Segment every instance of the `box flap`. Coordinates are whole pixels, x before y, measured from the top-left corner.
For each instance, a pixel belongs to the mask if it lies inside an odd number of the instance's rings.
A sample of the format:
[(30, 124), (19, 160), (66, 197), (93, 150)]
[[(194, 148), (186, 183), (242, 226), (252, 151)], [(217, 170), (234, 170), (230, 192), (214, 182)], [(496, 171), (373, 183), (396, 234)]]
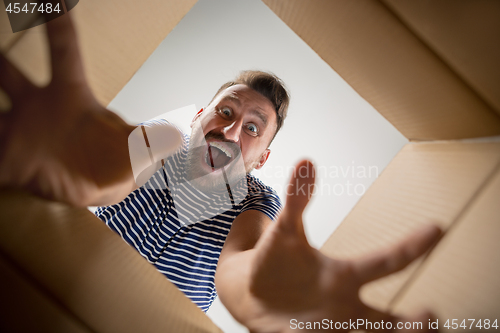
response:
[(454, 139), (500, 135), (500, 116), (442, 59), (420, 39), (385, 5), (377, 1), (351, 1), (347, 0), (331, 1), (325, 0), (312, 2), (301, 0), (263, 0), (266, 4), (322, 58), (338, 73), (365, 99), (371, 104), (404, 135), (410, 140), (425, 140)]
[[(394, 302), (393, 310), (400, 314), (409, 314), (424, 309), (433, 311), (440, 319), (441, 328), (447, 319), (458, 319), (458, 325), (466, 318), (467, 328), (472, 323), (467, 319), (488, 319), (492, 322), (497, 319), (500, 312), (500, 289), (498, 281), (500, 274), (500, 207), (499, 203), (500, 193), (500, 168), (497, 168), (496, 174), (444, 237), (419, 270), (411, 283)], [(480, 331), (474, 325), (471, 331)]]
[(383, 0), (409, 28), (431, 48), (494, 109), (500, 115), (500, 1), (479, 0), (471, 1), (396, 0)]
[[(408, 143), (383, 172), (320, 250), (326, 254), (339, 258), (355, 258), (371, 252), (382, 249), (403, 239), (424, 224), (437, 223), (445, 230), (460, 214), (463, 209), (500, 163), (500, 142), (476, 143), (445, 142), (447, 143)], [(381, 309), (386, 309), (390, 301), (408, 278), (416, 264), (401, 272), (366, 285), (361, 294), (362, 298), (371, 305)]]
[[(0, 196), (0, 255), (10, 262), (38, 289), (44, 290), (45, 294), (78, 319), (94, 332), (221, 332), (203, 312), (149, 263), (101, 221), (85, 208), (77, 209), (60, 203), (50, 202), (22, 192), (2, 190)], [(8, 284), (0, 288), (11, 288)]]

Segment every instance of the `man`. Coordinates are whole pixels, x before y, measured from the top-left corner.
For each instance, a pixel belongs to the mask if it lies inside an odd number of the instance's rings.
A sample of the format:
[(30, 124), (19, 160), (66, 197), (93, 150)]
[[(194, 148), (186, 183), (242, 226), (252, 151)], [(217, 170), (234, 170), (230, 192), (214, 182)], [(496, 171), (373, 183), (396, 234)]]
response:
[[(215, 273), (220, 253), (234, 220), (244, 221), (246, 215), (241, 213), (252, 211), (251, 217), (259, 216), (257, 220), (275, 220), (281, 207), (281, 202), (274, 191), (249, 174), (254, 169), (260, 169), (266, 162), (270, 153), (268, 146), (283, 124), (287, 112), (289, 96), (280, 80), (274, 75), (258, 71), (245, 71), (234, 80), (223, 85), (207, 107), (198, 112), (191, 123), (192, 131), (191, 139), (185, 135), (180, 151), (162, 162), (163, 166), (145, 185), (134, 191), (123, 201), (112, 206), (99, 208), (95, 213), (141, 254), (203, 310), (207, 310), (215, 298)], [(162, 122), (151, 122), (150, 126), (162, 127)], [(248, 221), (258, 227), (258, 222)], [(249, 233), (246, 237), (257, 237)]]
[[(439, 236), (439, 230), (431, 226), (389, 249), (358, 260), (340, 261), (325, 256), (308, 244), (302, 225), (302, 214), (310, 198), (314, 182), (314, 169), (310, 161), (300, 161), (296, 168), (305, 168), (307, 172), (294, 172), (287, 193), (286, 204), (274, 223), (265, 213), (254, 209), (241, 212), (233, 221), (220, 255), (215, 280), (219, 296), (233, 316), (253, 332), (289, 332), (291, 318), (301, 322), (330, 320), (343, 322), (360, 318), (373, 322), (395, 322), (401, 319), (368, 307), (359, 300), (358, 291), (363, 284), (402, 269), (429, 248)], [(13, 105), (10, 112), (0, 115), (0, 186), (22, 188), (42, 196), (77, 206), (114, 204), (130, 193), (135, 185), (128, 154), (128, 138), (134, 128), (98, 104), (87, 85), (70, 16), (66, 15), (47, 23), (52, 69), (52, 81), (47, 87), (38, 88), (26, 79), (4, 56), (0, 56), (0, 86), (10, 97)], [(258, 167), (265, 158), (266, 148), (273, 136), (277, 125), (265, 96), (244, 85), (229, 88), (241, 102), (244, 110), (248, 101), (260, 101), (269, 124), (275, 124), (267, 128), (254, 146), (246, 144), (255, 138), (243, 138), (242, 130), (253, 132), (254, 126), (243, 127), (246, 123), (239, 112), (231, 125), (222, 126), (224, 138), (236, 142), (238, 132), (246, 167)], [(230, 113), (212, 103), (214, 112), (202, 112), (195, 121), (204, 124), (204, 135), (219, 127), (218, 110), (230, 117)], [(427, 315), (413, 319), (427, 322)]]

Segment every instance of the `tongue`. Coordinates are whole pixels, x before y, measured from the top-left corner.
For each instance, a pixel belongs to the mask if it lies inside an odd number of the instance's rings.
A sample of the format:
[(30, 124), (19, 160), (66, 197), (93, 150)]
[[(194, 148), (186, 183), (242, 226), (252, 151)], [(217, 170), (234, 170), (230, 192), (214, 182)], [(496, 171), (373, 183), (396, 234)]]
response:
[(207, 161), (210, 166), (217, 169), (222, 167), (226, 165), (229, 162), (230, 158), (223, 152), (219, 149), (212, 146), (209, 146), (208, 151), (208, 161)]

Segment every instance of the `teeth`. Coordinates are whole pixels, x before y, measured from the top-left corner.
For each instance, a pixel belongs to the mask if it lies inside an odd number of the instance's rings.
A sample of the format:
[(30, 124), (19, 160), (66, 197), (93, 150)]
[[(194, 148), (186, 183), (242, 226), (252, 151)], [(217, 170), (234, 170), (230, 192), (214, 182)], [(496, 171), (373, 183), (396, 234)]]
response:
[(209, 145), (215, 147), (219, 149), (225, 153), (227, 157), (231, 158), (232, 156), (232, 155), (227, 149), (217, 142), (209, 142)]

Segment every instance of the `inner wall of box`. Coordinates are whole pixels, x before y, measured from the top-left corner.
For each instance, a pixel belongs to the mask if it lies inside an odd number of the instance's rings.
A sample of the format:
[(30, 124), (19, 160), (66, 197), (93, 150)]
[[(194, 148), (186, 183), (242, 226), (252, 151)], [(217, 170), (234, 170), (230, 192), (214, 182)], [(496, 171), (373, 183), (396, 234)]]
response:
[[(476, 62), (489, 70), (465, 66), (455, 48), (459, 45), (466, 48), (478, 39), (460, 39), (460, 44), (453, 43), (453, 16), (437, 16), (429, 23), (425, 11), (447, 13), (464, 10), (461, 5), (450, 8), (422, 6), (417, 13), (406, 1), (355, 2), (343, 1), (318, 3), (314, 6), (301, 1), (265, 0), (266, 4), (304, 41), (324, 60), (340, 74), (357, 93), (372, 105), (408, 139), (418, 141), (452, 140), (500, 135), (500, 122), (498, 100), (498, 64), (489, 64), (488, 58), (498, 59), (499, 41), (485, 39), (489, 46), (486, 58)], [(423, 264), (418, 262), (400, 274), (366, 287), (362, 293), (363, 299), (377, 307), (404, 313), (429, 305), (432, 298), (425, 290), (443, 290), (442, 294), (435, 292), (434, 305), (440, 316), (475, 312), (485, 315), (499, 310), (498, 291), (478, 287), (477, 280), (498, 276), (498, 261), (490, 264), (477, 259), (499, 251), (493, 241), (498, 233), (498, 212), (492, 198), (498, 197), (499, 143), (433, 142), (407, 144), (321, 249), (332, 255), (349, 257), (369, 252), (395, 241), (424, 223), (434, 221), (444, 228), (453, 227)], [(97, 3), (89, 0), (78, 5), (75, 14), (90, 82), (100, 101), (107, 105), (131, 78), (166, 35), (190, 9), (194, 1), (181, 6), (175, 1), (159, 1), (148, 10), (135, 8), (131, 2), (119, 9), (115, 5), (107, 9), (119, 20), (109, 25), (105, 17), (93, 10)], [(316, 129), (310, 137), (329, 152), (360, 149), (346, 159), (319, 160), (322, 166), (350, 167), (354, 159), (360, 166), (380, 165), (382, 170), (406, 141), (393, 130), (392, 126), (382, 125), (379, 132), (369, 132), (373, 146), (394, 145), (385, 157), (354, 135), (345, 139), (320, 136), (322, 132), (335, 133), (330, 127), (318, 131), (317, 124), (333, 122), (316, 113), (321, 110), (337, 117), (364, 109), (347, 133), (372, 117), (382, 124), (362, 102), (351, 108), (342, 108), (332, 99), (324, 106), (310, 106), (315, 92), (309, 92), (300, 106), (290, 110), (290, 120), (284, 128), (290, 138), (274, 144), (273, 149), (288, 155), (271, 166), (282, 173), (282, 165), (292, 165), (290, 146), (294, 152), (309, 151), (311, 145), (301, 140), (292, 141), (306, 128)], [(34, 28), (17, 42), (7, 55), (35, 82), (42, 84), (49, 80), (48, 59), (42, 29)], [(243, 68), (241, 63), (232, 66), (213, 67), (214, 72), (198, 69), (191, 73), (183, 72), (172, 88), (185, 87), (193, 95), (199, 91), (199, 77), (214, 76), (214, 88)], [(210, 99), (211, 92), (205, 91), (193, 102), (191, 97), (168, 105), (164, 101), (175, 98), (168, 89), (157, 91), (162, 107), (140, 113), (134, 121), (147, 120), (159, 112), (195, 103), (201, 107)], [(278, 57), (284, 67), (274, 71), (287, 82), (289, 69), (312, 61), (309, 54), (290, 61), (291, 52), (279, 49), (286, 57)], [(187, 45), (175, 33), (204, 11), (215, 10), (200, 1), (165, 41)], [(203, 40), (215, 40), (200, 34), (215, 23), (212, 21), (199, 31), (200, 41), (192, 41), (192, 48), (175, 50), (193, 62), (192, 54), (207, 52), (205, 47), (199, 47)], [(480, 2), (475, 13), (485, 18), (468, 21), (469, 25), (486, 22), (489, 14), (498, 12), (498, 2)], [(442, 267), (445, 262), (458, 265), (462, 255), (476, 263), (467, 271), (449, 269), (446, 276)], [(315, 216), (312, 212), (320, 205), (317, 199), (306, 217), (327, 226), (323, 220), (330, 215), (326, 210)], [(330, 95), (340, 87), (335, 84), (317, 89), (318, 95)], [(261, 48), (249, 64), (259, 64)], [(151, 70), (146, 65), (137, 74), (137, 78)], [(460, 301), (471, 298), (475, 300), (466, 308)], [(291, 87), (292, 93), (308, 88), (297, 85)], [(133, 79), (123, 92), (129, 94), (135, 81)], [(271, 14), (260, 8), (261, 17), (265, 20)], [(326, 236), (334, 229), (318, 227)], [(346, 210), (333, 219), (341, 220), (348, 214)], [(314, 77), (305, 81), (309, 87), (316, 81)], [(336, 74), (323, 64), (320, 70)], [(287, 180), (284, 175), (276, 184), (281, 185)], [(207, 56), (197, 62), (206, 66)], [(133, 118), (124, 108), (122, 116)], [(144, 98), (145, 88), (135, 98)], [(221, 55), (220, 49), (206, 54)], [(458, 277), (456, 286), (447, 282)], [(481, 26), (474, 26), (472, 31), (481, 31)], [(358, 197), (348, 203), (352, 206), (358, 201)], [(5, 29), (5, 20), (1, 20), (0, 28)], [(114, 107), (120, 108), (119, 95)], [(122, 15), (127, 11), (138, 15)], [(171, 19), (151, 19), (167, 16)], [(434, 29), (426, 30), (430, 23)], [(345, 142), (353, 143), (352, 149)]]
[[(494, 318), (500, 309), (498, 288), (494, 287), (500, 264), (491, 254), (498, 252), (499, 214), (494, 198), (498, 198), (499, 183), (500, 149), (498, 138), (485, 138), (500, 135), (500, 67), (496, 60), (500, 55), (500, 3), (481, 1), (472, 5), (453, 2), (419, 2), (418, 7), (413, 1), (323, 2), (315, 6), (292, 0), (285, 7), (281, 0), (264, 0), (275, 12), (372, 105), (412, 142), (402, 150), (322, 248), (325, 253), (346, 258), (356, 257), (395, 243), (425, 223), (439, 224), (447, 232), (443, 239), (424, 260), (417, 261), (402, 272), (365, 286), (360, 294), (366, 302), (382, 310), (389, 310), (408, 315), (424, 308), (432, 310), (441, 318)], [(465, 138), (484, 138), (479, 140), (459, 141)]]

